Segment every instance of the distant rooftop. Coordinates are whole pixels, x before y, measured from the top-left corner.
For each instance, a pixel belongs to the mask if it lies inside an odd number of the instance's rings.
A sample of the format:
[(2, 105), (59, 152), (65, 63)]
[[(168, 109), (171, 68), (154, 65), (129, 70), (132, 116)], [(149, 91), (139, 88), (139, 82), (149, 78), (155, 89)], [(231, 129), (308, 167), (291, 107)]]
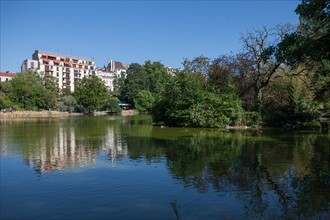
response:
[(0, 76), (7, 77), (13, 77), (17, 75), (14, 73), (4, 72), (0, 72)]
[(36, 51), (40, 54), (46, 54), (55, 56), (66, 57), (79, 59), (81, 60), (94, 61), (94, 59), (93, 58), (89, 58), (76, 56), (64, 54), (56, 53), (47, 51), (37, 50)]

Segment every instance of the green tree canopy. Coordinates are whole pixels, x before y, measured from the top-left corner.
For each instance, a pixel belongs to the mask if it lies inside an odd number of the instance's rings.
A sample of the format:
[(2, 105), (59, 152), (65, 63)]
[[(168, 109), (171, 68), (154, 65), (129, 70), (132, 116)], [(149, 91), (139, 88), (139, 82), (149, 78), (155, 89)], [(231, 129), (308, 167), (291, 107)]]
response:
[(330, 5), (329, 0), (303, 0), (298, 6), (295, 11), (299, 15), (300, 23), (298, 27), (297, 31), (287, 35), (279, 45), (283, 58), (291, 64), (305, 62), (309, 60), (315, 61), (319, 61), (323, 59), (330, 60)]
[(77, 104), (77, 102), (73, 96), (69, 95), (67, 96), (62, 97), (60, 103), (58, 104), (59, 108), (59, 110), (64, 111), (69, 111), (70, 113), (73, 112)]
[(206, 83), (205, 76), (199, 73), (185, 71), (181, 71), (176, 76), (172, 77), (170, 82), (166, 88), (165, 92), (161, 99), (156, 101), (155, 107), (153, 109), (153, 120), (156, 122), (164, 122), (166, 125), (175, 126), (206, 127), (223, 127), (227, 125), (240, 123), (242, 111), (240, 102), (236, 96), (219, 95), (209, 91)]
[(144, 68), (144, 67), (139, 64), (135, 63), (134, 63), (129, 66), (129, 67), (127, 71), (127, 77), (124, 83), (121, 93), (121, 98), (125, 101), (133, 105), (133, 101), (136, 95), (142, 90), (148, 90), (148, 78), (147, 73)]
[(86, 113), (91, 113), (98, 109), (102, 108), (106, 103), (109, 94), (106, 87), (100, 78), (99, 78), (95, 76), (90, 76), (89, 78), (85, 77), (84, 77), (79, 85), (76, 89), (74, 95), (78, 103), (79, 104), (83, 105), (85, 114)]
[(166, 85), (170, 78), (170, 76), (167, 71), (163, 64), (159, 62), (152, 62), (148, 60), (144, 65), (136, 64), (138, 63), (131, 64), (127, 72), (127, 77), (121, 91), (121, 98), (125, 101), (131, 104), (135, 105), (134, 100), (138, 94), (142, 91), (149, 91), (153, 97), (158, 98), (163, 94)]
[(145, 90), (141, 90), (136, 96), (134, 99), (134, 105), (136, 109), (137, 110), (143, 112), (147, 112), (151, 111), (152, 108), (155, 100), (151, 92)]
[(37, 73), (33, 72), (29, 72), (25, 73), (19, 73), (10, 81), (8, 90), (8, 95), (11, 101), (16, 104), (21, 106), (24, 109), (30, 110), (51, 109), (55, 107), (56, 101), (58, 94), (56, 91), (56, 85), (54, 80), (46, 83)]

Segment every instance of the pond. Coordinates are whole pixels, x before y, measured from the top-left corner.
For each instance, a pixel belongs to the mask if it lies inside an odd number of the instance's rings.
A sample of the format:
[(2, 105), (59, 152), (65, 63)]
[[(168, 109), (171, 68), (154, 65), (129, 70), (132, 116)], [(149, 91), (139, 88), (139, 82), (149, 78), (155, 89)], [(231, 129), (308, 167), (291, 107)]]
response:
[(294, 219), (301, 218), (330, 219), (330, 135), (314, 131), (263, 130), (225, 131), (217, 129), (173, 128), (153, 126), (150, 116), (124, 116), (75, 117), (56, 119), (0, 120), (1, 188), (0, 214), (1, 219)]

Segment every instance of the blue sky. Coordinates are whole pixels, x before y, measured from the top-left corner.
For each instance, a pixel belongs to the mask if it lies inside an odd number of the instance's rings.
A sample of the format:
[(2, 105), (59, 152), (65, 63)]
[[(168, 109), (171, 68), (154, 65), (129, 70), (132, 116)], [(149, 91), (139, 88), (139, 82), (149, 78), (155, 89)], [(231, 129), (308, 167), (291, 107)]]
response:
[(265, 25), (270, 27), (284, 23), (298, 24), (298, 16), (293, 12), (300, 2), (296, 0), (258, 1), (186, 1), (63, 1), (27, 1), (1, 0), (1, 48), (0, 71), (18, 72), (24, 59), (31, 59), (32, 54), (36, 49), (84, 57), (93, 57), (98, 67), (102, 66), (110, 59), (128, 63), (143, 63), (147, 60), (162, 62), (165, 66), (180, 67), (184, 58), (191, 58), (202, 55), (212, 58), (216, 58), (220, 55), (239, 52), (242, 48), (239, 39), (242, 34)]

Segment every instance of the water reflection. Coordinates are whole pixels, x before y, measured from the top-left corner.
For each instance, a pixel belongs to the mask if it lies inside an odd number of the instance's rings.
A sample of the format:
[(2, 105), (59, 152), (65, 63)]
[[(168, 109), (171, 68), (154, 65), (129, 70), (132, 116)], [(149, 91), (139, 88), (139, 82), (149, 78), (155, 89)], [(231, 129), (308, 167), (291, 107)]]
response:
[[(95, 164), (97, 155), (107, 155), (113, 164), (117, 159), (121, 159), (128, 154), (126, 142), (125, 144), (116, 131), (114, 126), (106, 126), (106, 122), (98, 122), (95, 130), (88, 130), (91, 128), (90, 119), (83, 123), (79, 120), (68, 121), (35, 119), (35, 121), (11, 121), (7, 122), (5, 131), (1, 132), (2, 139), (1, 150), (1, 155), (4, 156), (14, 155), (18, 153), (17, 150), (21, 151), (23, 157), (29, 167), (34, 168), (36, 172), (41, 173), (57, 170), (61, 170), (78, 166), (81, 167), (91, 166)], [(8, 135), (11, 133), (17, 135)]]
[[(83, 117), (74, 119), (28, 122), (11, 122), (1, 126), (0, 135), (1, 156), (21, 155), (29, 166), (41, 174), (50, 171), (67, 169), (77, 166), (81, 167), (93, 165), (98, 162), (100, 156), (105, 156), (113, 165), (118, 160), (125, 158), (149, 165), (157, 163), (163, 163), (176, 184), (183, 185), (187, 191), (196, 191), (201, 194), (209, 193), (218, 197), (211, 202), (218, 203), (221, 197), (231, 195), (243, 206), (240, 218), (257, 219), (284, 218), (284, 219), (309, 218), (328, 219), (330, 207), (330, 137), (316, 133), (279, 132), (272, 130), (260, 132), (253, 131), (237, 132), (227, 132), (211, 129), (160, 128), (152, 126), (148, 117), (117, 118), (108, 117), (92, 118)], [(187, 213), (182, 213), (186, 204), (179, 199), (173, 198), (169, 203), (177, 219), (184, 218)]]
[[(244, 208), (244, 214), (240, 217), (250, 219), (263, 219), (278, 218), (291, 219), (296, 217), (325, 219), (329, 218), (330, 202), (330, 167), (329, 136), (323, 136), (316, 134), (283, 133), (275, 134), (271, 131), (261, 133), (247, 132), (243, 135), (217, 131), (217, 136), (212, 132), (207, 132), (196, 130), (175, 139), (165, 139), (155, 134), (159, 133), (158, 128), (154, 128), (151, 135), (154, 138), (128, 137), (127, 142), (130, 155), (134, 160), (145, 156), (147, 161), (151, 161), (161, 157), (165, 157), (169, 171), (176, 180), (188, 189), (195, 189), (200, 193), (212, 192), (220, 196), (234, 193), (241, 202)], [(178, 216), (177, 201), (173, 200), (170, 204), (175, 211), (175, 215)]]

